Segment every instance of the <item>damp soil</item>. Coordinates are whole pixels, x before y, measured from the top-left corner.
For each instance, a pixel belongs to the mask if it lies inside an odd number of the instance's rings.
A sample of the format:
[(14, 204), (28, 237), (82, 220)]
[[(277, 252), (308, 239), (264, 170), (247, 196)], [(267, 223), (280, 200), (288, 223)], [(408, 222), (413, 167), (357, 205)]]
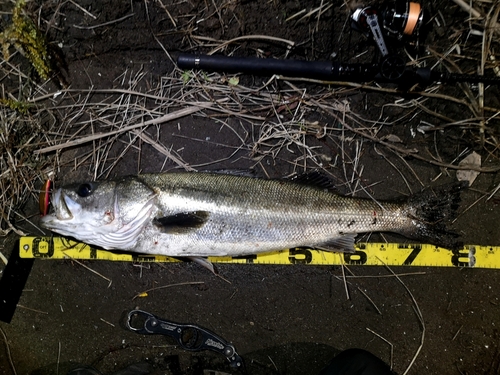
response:
[[(500, 274), (497, 270), (468, 268), (351, 266), (347, 269), (335, 266), (230, 264), (218, 266), (220, 278), (194, 263), (136, 264), (127, 262), (85, 261), (84, 265), (113, 281), (109, 282), (72, 260), (36, 260), (11, 323), (0, 323), (6, 338), (0, 338), (0, 375), (12, 374), (11, 361), (19, 374), (64, 374), (75, 364), (91, 365), (106, 375), (135, 363), (148, 362), (157, 374), (206, 374), (205, 370), (236, 373), (221, 356), (211, 352), (187, 352), (165, 337), (132, 333), (122, 327), (123, 312), (139, 308), (171, 321), (201, 325), (232, 342), (245, 361), (249, 374), (317, 374), (339, 351), (350, 348), (365, 348), (392, 365), (395, 372), (402, 374), (416, 356), (408, 374), (496, 374), (500, 369)], [(310, 11), (321, 5), (323, 1), (112, 1), (37, 2), (44, 19), (53, 19), (47, 34), (60, 46), (68, 66), (64, 74), (72, 89), (117, 88), (124, 71), (145, 72), (144, 89), (173, 72), (175, 57), (181, 52), (209, 52), (212, 48), (192, 36), (224, 40), (250, 35), (266, 35), (295, 41), (296, 47), (290, 50), (280, 42), (244, 40), (226, 51), (238, 55), (318, 60), (339, 59), (348, 62), (369, 62), (374, 51), (363, 36), (348, 30), (346, 7), (337, 1), (319, 18), (307, 17), (286, 22), (287, 18), (303, 9)], [(284, 150), (275, 158), (264, 158), (257, 164), (247, 148), (235, 152), (242, 138), (254, 139), (258, 124), (244, 123), (236, 117), (207, 117), (192, 115), (163, 126), (157, 137), (177, 151), (188, 165), (208, 165), (207, 169), (255, 169), (261, 176), (280, 177), (296, 172), (297, 149)], [(403, 160), (394, 153), (383, 153), (370, 143), (353, 139), (349, 147), (364, 149), (359, 161), (364, 167), (361, 182), (378, 199), (392, 199), (408, 193), (406, 181), (416, 192), (422, 187), (419, 181), (434, 186), (455, 181), (455, 172), (410, 157)], [(429, 119), (429, 114), (417, 111), (414, 117), (383, 130), (406, 145), (414, 144), (451, 161), (466, 147), (484, 154), (484, 164), (499, 162), (493, 153), (486, 153), (471, 134), (459, 129), (414, 135), (415, 124)], [(500, 245), (498, 201), (482, 199), (462, 214), (454, 226), (466, 244)], [(400, 98), (392, 94), (354, 89), (342, 93), (340, 97), (368, 118), (384, 121), (397, 117), (401, 110), (391, 105)], [(117, 162), (110, 176), (172, 170), (177, 166), (147, 145)], [(435, 45), (447, 46), (452, 33), (468, 16), (457, 7), (443, 2), (428, 5), (432, 10), (445, 6), (449, 9), (447, 26), (436, 27), (428, 36)], [(500, 182), (495, 172), (480, 174), (472, 189), (464, 192), (462, 206), (467, 207)], [(56, 177), (58, 184), (92, 178), (92, 171), (84, 164), (75, 169), (66, 163)], [(342, 163), (330, 164), (329, 171), (341, 192), (346, 192), (346, 174)], [(435, 111), (457, 118), (465, 108), (446, 102), (435, 102)], [(313, 144), (332, 160), (341, 152), (340, 145), (319, 140)], [(241, 76), (239, 83), (260, 88), (270, 77)], [(8, 256), (15, 250), (15, 235), (3, 240), (2, 254)], [(323, 84), (298, 82), (299, 86), (312, 92), (329, 90)], [(310, 120), (325, 123), (333, 121), (319, 111), (309, 114)], [(372, 235), (370, 241), (407, 241), (400, 237)], [(79, 150), (69, 149), (59, 155), (67, 161)], [(498, 103), (496, 92), (486, 98), (492, 107)], [(138, 293), (164, 285), (141, 298), (134, 298)], [(37, 212), (32, 203), (24, 209), (28, 213)], [(29, 226), (22, 228), (29, 233), (40, 234)], [(279, 82), (275, 91), (288, 86)], [(417, 318), (421, 312), (425, 326)]]

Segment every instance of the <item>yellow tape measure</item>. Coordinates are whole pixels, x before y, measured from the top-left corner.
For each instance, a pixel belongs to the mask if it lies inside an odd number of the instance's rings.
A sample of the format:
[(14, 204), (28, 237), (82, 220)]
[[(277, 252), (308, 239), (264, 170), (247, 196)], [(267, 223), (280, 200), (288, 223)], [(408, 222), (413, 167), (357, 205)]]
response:
[[(426, 244), (365, 243), (358, 243), (354, 253), (337, 253), (311, 249), (297, 248), (239, 257), (208, 257), (212, 263), (233, 263), (274, 264), (284, 265), (293, 264), (328, 265), (370, 265), (413, 266), (458, 267), (483, 268), (500, 268), (500, 247), (467, 245), (457, 250), (450, 250)], [(168, 256), (113, 252), (97, 249), (89, 245), (59, 237), (20, 237), (20, 258), (61, 259), (80, 259), (143, 262), (177, 262), (178, 260)]]

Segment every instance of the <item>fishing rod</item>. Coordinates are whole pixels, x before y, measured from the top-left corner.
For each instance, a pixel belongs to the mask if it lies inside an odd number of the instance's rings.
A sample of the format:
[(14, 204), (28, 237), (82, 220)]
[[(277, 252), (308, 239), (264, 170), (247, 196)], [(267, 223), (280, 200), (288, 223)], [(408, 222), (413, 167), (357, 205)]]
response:
[(306, 78), (324, 81), (359, 82), (368, 82), (373, 81), (381, 83), (396, 83), (411, 86), (415, 84), (426, 86), (434, 82), (447, 83), (467, 82), (471, 83), (500, 84), (500, 77), (491, 77), (475, 75), (452, 73), (434, 71), (428, 68), (415, 68), (407, 67), (402, 59), (396, 56), (388, 56), (378, 64), (349, 64), (327, 61), (310, 61), (269, 59), (250, 57), (233, 57), (206, 55), (180, 54), (177, 60), (178, 66), (183, 69), (197, 69), (229, 73), (239, 73), (263, 76), (278, 75)]
[(379, 10), (370, 6), (356, 9), (351, 16), (351, 27), (373, 39), (381, 55), (379, 63), (356, 64), (327, 61), (284, 60), (271, 58), (241, 57), (230, 57), (217, 55), (179, 54), (177, 61), (179, 68), (186, 69), (198, 69), (229, 73), (239, 73), (263, 76), (281, 75), (291, 77), (299, 77), (324, 81), (365, 82), (395, 83), (404, 88), (409, 88), (416, 84), (427, 86), (433, 82), (448, 83), (466, 82), (473, 83), (481, 83), (496, 85), (500, 84), (500, 77), (490, 77), (475, 75), (441, 72), (425, 68), (416, 68), (407, 66), (405, 60), (393, 52), (394, 47), (385, 40), (400, 42), (418, 39), (420, 30), (424, 21), (424, 11), (420, 4), (403, 0), (397, 0)]

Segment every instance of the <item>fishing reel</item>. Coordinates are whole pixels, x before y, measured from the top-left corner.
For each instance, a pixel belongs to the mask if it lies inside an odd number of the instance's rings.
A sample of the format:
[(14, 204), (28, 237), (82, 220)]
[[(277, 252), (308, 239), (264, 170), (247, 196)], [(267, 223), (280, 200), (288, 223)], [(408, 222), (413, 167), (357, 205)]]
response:
[[(371, 6), (356, 8), (351, 16), (351, 26), (355, 29), (363, 32), (370, 31), (374, 37), (383, 39), (383, 34), (401, 41), (404, 38), (416, 38), (423, 23), (424, 15), (424, 11), (419, 3), (411, 2), (404, 0), (397, 0), (393, 3), (388, 5), (384, 5), (381, 9), (377, 9)], [(379, 26), (382, 25), (382, 30)]]
[(370, 6), (356, 8), (351, 16), (351, 27), (373, 39), (382, 57), (380, 64), (380, 74), (386, 79), (391, 80), (395, 80), (399, 78), (403, 75), (406, 64), (404, 60), (391, 52), (391, 48), (386, 41), (386, 37), (392, 44), (418, 40), (420, 30), (424, 20), (424, 11), (419, 3), (402, 0), (396, 0), (395, 2), (387, 5), (383, 5), (380, 9)]

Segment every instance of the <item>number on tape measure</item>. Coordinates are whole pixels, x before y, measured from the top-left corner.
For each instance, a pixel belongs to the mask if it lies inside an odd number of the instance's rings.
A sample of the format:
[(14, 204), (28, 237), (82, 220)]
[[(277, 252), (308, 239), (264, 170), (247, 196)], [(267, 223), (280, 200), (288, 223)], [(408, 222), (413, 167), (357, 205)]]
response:
[(353, 253), (345, 253), (343, 254), (344, 262), (349, 265), (362, 265), (366, 264), (368, 257), (365, 251), (359, 250), (355, 250), (355, 252)]
[(291, 248), (293, 249), (289, 249), (289, 253), (288, 258), (290, 263), (293, 264), (309, 264), (312, 262), (313, 256), (311, 252), (311, 250), (302, 248)]
[(34, 258), (51, 258), (54, 254), (54, 243), (52, 238), (38, 237), (32, 241), (31, 251)]

